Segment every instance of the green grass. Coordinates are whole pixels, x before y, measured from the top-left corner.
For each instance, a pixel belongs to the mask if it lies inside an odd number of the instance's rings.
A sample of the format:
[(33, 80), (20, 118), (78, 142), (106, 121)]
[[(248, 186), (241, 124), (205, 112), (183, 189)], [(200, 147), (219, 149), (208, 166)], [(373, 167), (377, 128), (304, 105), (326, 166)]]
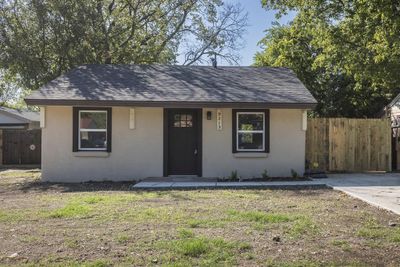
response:
[(348, 241), (342, 240), (334, 240), (330, 243), (332, 243), (332, 245), (339, 247), (344, 251), (350, 251), (351, 249), (351, 247)]
[(368, 266), (367, 264), (356, 261), (347, 262), (321, 261), (317, 260), (305, 259), (297, 260), (292, 262), (288, 261), (277, 261), (273, 259), (268, 259), (265, 264), (265, 266), (270, 267), (340, 267), (344, 266), (349, 267), (363, 267)]
[(69, 238), (64, 241), (65, 246), (69, 247), (67, 248), (77, 249), (79, 246), (79, 240), (75, 239), (71, 239)]
[(6, 222), (13, 223), (18, 222), (24, 220), (28, 219), (27, 218), (24, 213), (25, 212), (21, 212), (18, 210), (9, 211), (5, 210), (0, 210), (0, 222)]
[(296, 216), (296, 218), (294, 224), (290, 226), (290, 229), (288, 233), (290, 237), (294, 238), (298, 238), (306, 235), (310, 237), (312, 237), (320, 233), (320, 230), (318, 226), (314, 223), (312, 221), (310, 217), (302, 215), (303, 216)]
[(88, 217), (92, 209), (86, 205), (82, 205), (77, 203), (70, 203), (65, 206), (64, 207), (49, 211), (46, 211), (42, 213), (44, 217), (53, 218), (83, 218)]
[(178, 229), (179, 237), (182, 238), (190, 238), (194, 237), (194, 235), (193, 231), (187, 229), (181, 228), (182, 229)]
[[(125, 203), (134, 202), (146, 199), (151, 199), (159, 197), (158, 193), (152, 192), (140, 192), (136, 193), (122, 193), (118, 194), (98, 193), (73, 193), (64, 198), (68, 201), (72, 201), (77, 203), (95, 205), (114, 205), (120, 203)], [(59, 197), (55, 197), (51, 195), (49, 196), (46, 195), (41, 197), (41, 200), (48, 203), (51, 203), (59, 200)]]
[(193, 265), (204, 266), (227, 265), (236, 264), (237, 256), (243, 253), (248, 253), (253, 248), (250, 244), (243, 242), (230, 242), (220, 238), (209, 238), (204, 236), (196, 237), (192, 231), (187, 229), (181, 229), (178, 231), (179, 239), (172, 241), (168, 241), (160, 242), (160, 248), (168, 250), (167, 257), (164, 257), (163, 262), (166, 266), (184, 266)]
[(384, 226), (377, 222), (377, 220), (369, 218), (357, 232), (356, 231), (357, 236), (362, 237), (367, 239), (380, 240), (378, 239), (383, 240), (382, 239), (387, 241), (396, 243), (400, 243), (400, 228), (398, 227), (389, 228)]
[[(9, 178), (7, 183), (16, 183), (15, 187), (0, 185), (2, 192), (0, 210), (0, 234), (3, 238), (0, 245), (5, 251), (0, 257), (0, 265), (63, 266), (230, 266), (364, 266), (389, 265), (400, 260), (397, 251), (400, 238), (400, 227), (389, 227), (387, 221), (397, 221), (399, 217), (378, 209), (331, 190), (215, 190), (127, 192), (125, 183), (119, 191), (116, 183), (111, 191), (94, 191), (93, 185), (78, 184), (75, 191), (72, 185), (44, 185), (47, 190), (37, 190), (35, 186), (20, 188), (20, 184), (28, 182), (22, 179)], [(11, 260), (6, 256), (18, 251), (20, 256)], [(280, 242), (273, 240), (275, 236), (280, 236)], [(357, 205), (358, 209), (348, 208)]]
[(193, 238), (189, 239), (176, 242), (176, 250), (180, 253), (186, 256), (194, 257), (198, 257), (205, 253), (210, 251), (211, 249), (210, 241), (206, 239), (202, 238)]
[(293, 219), (289, 216), (285, 214), (274, 213), (270, 213), (259, 211), (247, 211), (229, 210), (227, 213), (233, 220), (238, 219), (245, 221), (260, 223), (264, 224), (269, 223), (279, 223), (292, 221)]
[(218, 220), (209, 218), (211, 219), (191, 219), (187, 220), (187, 223), (190, 228), (224, 228), (226, 224), (226, 222), (222, 219), (218, 219)]
[(132, 239), (127, 235), (123, 234), (119, 234), (116, 239), (116, 241), (120, 244), (126, 244)]

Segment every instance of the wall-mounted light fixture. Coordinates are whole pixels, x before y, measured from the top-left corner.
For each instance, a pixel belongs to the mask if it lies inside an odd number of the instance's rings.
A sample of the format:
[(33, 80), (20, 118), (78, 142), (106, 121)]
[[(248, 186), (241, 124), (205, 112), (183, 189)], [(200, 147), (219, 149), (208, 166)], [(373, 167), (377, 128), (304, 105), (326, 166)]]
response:
[(207, 120), (211, 120), (212, 118), (212, 112), (211, 111), (207, 111), (206, 116), (207, 116)]

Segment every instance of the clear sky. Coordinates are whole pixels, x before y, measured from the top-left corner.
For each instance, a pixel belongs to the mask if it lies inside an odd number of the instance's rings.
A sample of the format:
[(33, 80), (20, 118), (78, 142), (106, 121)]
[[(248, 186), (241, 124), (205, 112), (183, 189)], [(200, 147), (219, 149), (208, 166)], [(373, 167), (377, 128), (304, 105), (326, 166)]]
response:
[[(265, 35), (265, 30), (272, 26), (272, 22), (276, 21), (275, 15), (276, 11), (268, 11), (262, 8), (261, 4), (261, 0), (226, 0), (227, 2), (232, 3), (237, 3), (239, 2), (248, 14), (248, 27), (247, 32), (244, 37), (245, 42), (246, 40), (245, 46), (240, 53), (242, 58), (240, 65), (245, 66), (253, 64), (253, 58), (256, 52), (261, 50), (257, 44)], [(286, 16), (282, 17), (278, 22), (282, 24), (285, 24), (294, 18), (294, 13), (290, 13)]]

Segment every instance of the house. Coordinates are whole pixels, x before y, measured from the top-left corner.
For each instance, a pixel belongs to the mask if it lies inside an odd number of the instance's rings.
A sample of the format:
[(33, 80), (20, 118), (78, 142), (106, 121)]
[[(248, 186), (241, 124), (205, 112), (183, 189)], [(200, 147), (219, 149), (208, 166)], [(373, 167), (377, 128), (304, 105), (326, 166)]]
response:
[(41, 134), (39, 125), (40, 117), (39, 112), (13, 109), (5, 107), (0, 107), (0, 165), (21, 165), (33, 164), (38, 165), (40, 164), (41, 142)]
[(259, 177), (265, 169), (272, 176), (290, 176), (291, 168), (302, 175), (305, 164), (305, 134), (307, 119), (307, 111), (315, 107), (316, 101), (291, 70), (283, 68), (228, 67), (153, 65), (83, 65), (57, 78), (25, 98), (27, 104), (41, 106), (42, 126), (42, 178), (49, 181), (78, 182), (92, 180), (127, 180), (180, 175), (187, 176), (192, 175), (206, 177), (226, 177), (236, 169), (240, 177)]
[(391, 122), (392, 132), (392, 170), (400, 170), (400, 93), (386, 106), (382, 110), (377, 116), (385, 118), (390, 118)]
[(28, 110), (20, 110), (9, 108), (0, 105), (0, 129), (40, 129), (39, 125), (40, 117), (39, 112), (32, 111)]

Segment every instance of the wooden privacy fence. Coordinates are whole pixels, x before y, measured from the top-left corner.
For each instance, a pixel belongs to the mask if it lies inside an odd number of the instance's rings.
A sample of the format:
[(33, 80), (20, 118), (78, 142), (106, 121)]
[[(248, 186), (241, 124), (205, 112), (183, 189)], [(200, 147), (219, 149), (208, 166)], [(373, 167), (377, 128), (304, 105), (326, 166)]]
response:
[(306, 135), (306, 160), (310, 168), (327, 171), (348, 171), (352, 172), (361, 171), (391, 171), (391, 127), (389, 119), (359, 119), (337, 118), (313, 118), (308, 120), (308, 125)]

